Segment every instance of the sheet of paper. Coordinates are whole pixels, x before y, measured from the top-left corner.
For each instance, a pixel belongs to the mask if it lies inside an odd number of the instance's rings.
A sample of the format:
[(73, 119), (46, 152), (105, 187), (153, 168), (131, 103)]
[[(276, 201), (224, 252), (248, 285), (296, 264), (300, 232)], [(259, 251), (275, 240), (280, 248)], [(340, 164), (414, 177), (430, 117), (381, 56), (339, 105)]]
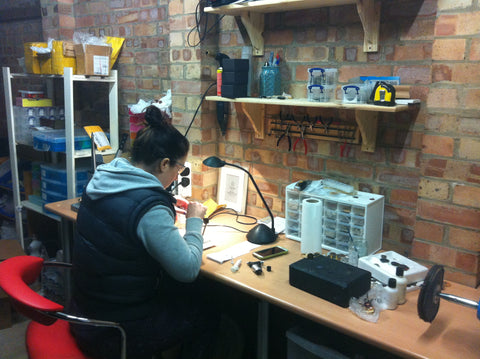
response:
[(221, 264), (222, 263), (229, 261), (235, 258), (248, 253), (252, 250), (260, 246), (260, 245), (245, 241), (232, 246), (219, 252), (207, 254), (207, 258), (217, 262)]

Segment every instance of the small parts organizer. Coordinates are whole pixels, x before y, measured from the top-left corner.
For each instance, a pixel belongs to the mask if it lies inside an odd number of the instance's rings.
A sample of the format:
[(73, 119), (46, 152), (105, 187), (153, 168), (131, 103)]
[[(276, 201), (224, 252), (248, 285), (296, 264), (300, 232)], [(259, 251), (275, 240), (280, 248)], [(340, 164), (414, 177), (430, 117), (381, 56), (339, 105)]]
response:
[(313, 116), (306, 114), (300, 117), (292, 114), (288, 114), (280, 113), (279, 119), (272, 119), (269, 123), (269, 135), (275, 134), (279, 139), (283, 135), (283, 137), (293, 136), (299, 138), (320, 139), (347, 143), (352, 144), (360, 144), (360, 133), (357, 125), (352, 123), (342, 122), (342, 120), (331, 117)]
[(335, 189), (330, 188), (324, 185), (322, 180), (311, 182), (305, 189), (301, 190), (293, 183), (286, 187), (286, 204), (285, 208), (286, 226), (285, 231), (286, 237), (294, 240), (301, 241), (302, 201), (307, 198), (314, 198), (322, 200), (322, 217), (318, 219), (318, 224), (322, 230), (322, 248), (342, 254), (348, 254), (349, 241), (352, 239), (360, 257), (374, 253), (382, 248), (382, 240), (384, 205), (384, 196), (370, 193), (357, 191), (352, 194), (347, 194)]

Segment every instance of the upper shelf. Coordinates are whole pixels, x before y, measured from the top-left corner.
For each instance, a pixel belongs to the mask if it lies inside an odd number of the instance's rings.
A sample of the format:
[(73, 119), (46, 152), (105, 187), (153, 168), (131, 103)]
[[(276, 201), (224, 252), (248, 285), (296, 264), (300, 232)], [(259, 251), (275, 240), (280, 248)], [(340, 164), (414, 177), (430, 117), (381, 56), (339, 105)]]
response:
[(355, 111), (355, 121), (357, 122), (362, 138), (362, 151), (371, 152), (375, 152), (378, 120), (378, 113), (383, 112), (394, 113), (408, 110), (413, 107), (407, 105), (385, 106), (379, 106), (367, 104), (352, 104), (337, 102), (313, 102), (306, 99), (268, 99), (248, 97), (234, 99), (216, 96), (207, 96), (206, 101), (218, 101), (235, 103), (237, 110), (244, 113), (251, 123), (255, 132), (255, 137), (263, 139), (265, 135), (265, 129), (264, 122), (266, 105), (294, 106), (352, 110)]
[(251, 0), (243, 2), (216, 7), (207, 7), (203, 10), (207, 13), (222, 14), (236, 16), (240, 16), (252, 43), (253, 55), (261, 57), (264, 53), (264, 42), (263, 38), (264, 24), (264, 14), (267, 13), (301, 10), (325, 7), (356, 4), (357, 8), (364, 31), (364, 52), (374, 52), (378, 51), (378, 46), (380, 15), (380, 0), (255, 0)]

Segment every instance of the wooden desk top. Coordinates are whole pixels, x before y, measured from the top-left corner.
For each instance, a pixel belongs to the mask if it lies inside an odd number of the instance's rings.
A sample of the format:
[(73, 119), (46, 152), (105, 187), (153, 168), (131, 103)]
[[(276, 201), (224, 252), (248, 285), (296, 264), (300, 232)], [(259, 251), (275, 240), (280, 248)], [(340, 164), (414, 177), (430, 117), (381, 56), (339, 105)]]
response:
[[(224, 249), (229, 245), (221, 245), (205, 250), (201, 271), (203, 275), (250, 294), (316, 322), (403, 357), (422, 358), (463, 358), (480, 358), (480, 321), (475, 310), (456, 304), (441, 300), (439, 311), (433, 323), (426, 323), (417, 316), (417, 301), (419, 289), (407, 293), (407, 303), (401, 305), (395, 310), (386, 310), (381, 312), (377, 324), (360, 319), (347, 308), (343, 308), (289, 285), (289, 264), (304, 258), (300, 252), (300, 243), (281, 236), (275, 243), (261, 247), (265, 248), (275, 245), (280, 245), (290, 250), (288, 254), (265, 261), (264, 265), (270, 265), (273, 271), (256, 276), (245, 263), (258, 260), (250, 253), (242, 256), (242, 264), (238, 272), (232, 274), (230, 261), (220, 264), (206, 258), (206, 254)], [(480, 290), (449, 282), (447, 287), (443, 292), (453, 294), (476, 301), (480, 299)], [(245, 234), (238, 232), (229, 232), (225, 243), (241, 242), (245, 240)], [(219, 226), (206, 229), (205, 236), (215, 235), (219, 231), (225, 239), (225, 229)]]
[[(227, 248), (233, 244), (245, 241), (245, 234), (222, 227), (209, 225), (204, 233), (206, 237), (211, 236), (218, 241), (217, 246), (204, 251), (201, 273), (205, 276), (252, 295), (340, 332), (403, 357), (445, 359), (459, 358), (466, 359), (480, 358), (480, 320), (477, 319), (475, 310), (456, 304), (441, 300), (439, 311), (433, 323), (426, 323), (417, 316), (417, 299), (419, 290), (407, 293), (407, 302), (393, 311), (387, 310), (381, 312), (377, 323), (368, 322), (359, 318), (347, 308), (343, 308), (289, 285), (289, 265), (303, 258), (300, 252), (300, 243), (281, 236), (276, 242), (263, 248), (278, 244), (289, 249), (289, 254), (265, 261), (265, 265), (270, 265), (273, 271), (256, 276), (246, 263), (257, 260), (251, 253), (241, 256), (242, 264), (238, 272), (232, 274), (230, 261), (220, 264), (206, 258), (207, 254)], [(442, 291), (479, 302), (480, 288), (475, 289), (452, 282), (448, 282), (448, 287)], [(48, 210), (72, 221), (76, 221), (76, 213), (70, 210), (70, 206), (76, 199), (47, 204)], [(221, 223), (224, 219), (214, 219), (210, 224)], [(235, 223), (236, 228), (241, 226)]]

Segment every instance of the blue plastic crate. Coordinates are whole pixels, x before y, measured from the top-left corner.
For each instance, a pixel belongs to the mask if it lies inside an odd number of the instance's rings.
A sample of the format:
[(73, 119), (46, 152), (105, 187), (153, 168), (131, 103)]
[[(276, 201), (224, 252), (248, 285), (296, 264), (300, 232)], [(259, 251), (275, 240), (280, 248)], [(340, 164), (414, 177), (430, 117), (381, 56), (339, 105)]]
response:
[(65, 195), (59, 194), (61, 193), (46, 191), (42, 190), (41, 195), (42, 200), (46, 202), (44, 203), (48, 203), (62, 201), (67, 199), (67, 196)]
[[(67, 174), (65, 166), (53, 164), (40, 164), (41, 172), (41, 180), (51, 180), (59, 182), (63, 182), (66, 183), (67, 179)], [(87, 182), (88, 178), (89, 167), (80, 167), (75, 170), (76, 174), (75, 178), (77, 183)]]
[[(60, 195), (67, 196), (68, 193), (67, 186), (66, 182), (61, 182), (48, 179), (44, 179), (41, 181), (41, 185), (42, 191), (46, 191), (50, 192), (57, 193)], [(83, 190), (87, 183), (87, 179), (82, 181), (76, 181), (76, 185), (75, 194), (77, 196), (81, 196), (83, 192)]]
[[(34, 149), (39, 151), (62, 152), (66, 152), (66, 145), (65, 130), (61, 129), (60, 130), (56, 130), (38, 131), (33, 134), (33, 145)], [(90, 149), (91, 147), (91, 142), (90, 138), (83, 129), (75, 129), (75, 142), (74, 146), (75, 150)]]

